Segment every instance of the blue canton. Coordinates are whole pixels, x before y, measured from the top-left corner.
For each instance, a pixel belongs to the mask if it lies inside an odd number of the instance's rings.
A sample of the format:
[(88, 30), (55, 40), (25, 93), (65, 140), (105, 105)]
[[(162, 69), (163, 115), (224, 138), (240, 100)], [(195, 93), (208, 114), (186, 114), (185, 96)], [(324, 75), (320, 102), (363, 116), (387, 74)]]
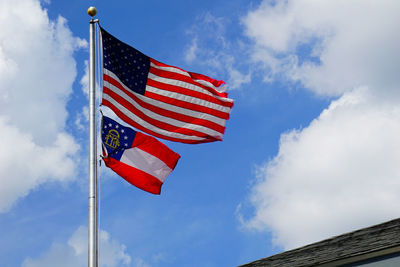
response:
[(121, 81), (125, 85), (134, 92), (144, 95), (146, 86), (147, 78), (150, 66), (150, 58), (134, 48), (122, 42), (107, 32), (102, 28), (101, 29), (103, 46), (103, 60), (104, 68), (114, 73)]
[(107, 155), (119, 161), (125, 149), (131, 148), (134, 139), (136, 135), (136, 131), (130, 128), (123, 126), (115, 121), (103, 115), (101, 138), (102, 137), (103, 146), (107, 151)]

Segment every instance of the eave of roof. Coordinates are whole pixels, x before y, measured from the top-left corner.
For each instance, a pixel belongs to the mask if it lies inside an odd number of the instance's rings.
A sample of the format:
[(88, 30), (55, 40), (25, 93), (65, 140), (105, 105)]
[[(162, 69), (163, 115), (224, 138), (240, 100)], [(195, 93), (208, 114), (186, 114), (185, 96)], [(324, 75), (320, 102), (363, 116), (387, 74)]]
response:
[(242, 267), (278, 266), (336, 266), (346, 264), (365, 259), (364, 258), (381, 256), (400, 251), (400, 219), (396, 219), (387, 222), (358, 230), (334, 237), (315, 243), (268, 257), (246, 264), (239, 266)]

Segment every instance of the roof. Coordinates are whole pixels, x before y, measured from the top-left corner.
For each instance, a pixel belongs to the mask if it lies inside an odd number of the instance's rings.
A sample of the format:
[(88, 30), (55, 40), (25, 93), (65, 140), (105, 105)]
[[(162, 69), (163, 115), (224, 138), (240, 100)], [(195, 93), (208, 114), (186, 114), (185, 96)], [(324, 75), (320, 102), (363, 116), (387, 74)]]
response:
[(280, 266), (336, 266), (351, 263), (373, 257), (383, 256), (393, 253), (400, 252), (400, 219), (396, 219), (387, 222), (334, 237), (315, 243), (298, 248), (255, 261), (247, 264), (241, 265), (241, 267)]

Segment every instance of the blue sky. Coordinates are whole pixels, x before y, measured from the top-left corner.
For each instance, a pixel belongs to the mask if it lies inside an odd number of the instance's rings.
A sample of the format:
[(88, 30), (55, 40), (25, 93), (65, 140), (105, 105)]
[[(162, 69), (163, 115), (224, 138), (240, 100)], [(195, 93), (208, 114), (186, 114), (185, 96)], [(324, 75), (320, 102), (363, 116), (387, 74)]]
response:
[(135, 188), (102, 166), (100, 170), (100, 266), (236, 266), (289, 249), (398, 217), (400, 208), (400, 172), (397, 167), (400, 157), (400, 102), (398, 69), (400, 37), (398, 29), (398, 1), (310, 1), (306, 0), (270, 1), (219, 0), (209, 1), (113, 1), (0, 0), (0, 122), (1, 139), (0, 170), (0, 266), (86, 266), (87, 258), (88, 132), (87, 105), (88, 16), (86, 11), (89, 6), (96, 6), (101, 25), (113, 35), (159, 61), (227, 81), (229, 96), (236, 101), (222, 142), (192, 145), (161, 141), (182, 156), (177, 167), (165, 182), (161, 196), (155, 196)]

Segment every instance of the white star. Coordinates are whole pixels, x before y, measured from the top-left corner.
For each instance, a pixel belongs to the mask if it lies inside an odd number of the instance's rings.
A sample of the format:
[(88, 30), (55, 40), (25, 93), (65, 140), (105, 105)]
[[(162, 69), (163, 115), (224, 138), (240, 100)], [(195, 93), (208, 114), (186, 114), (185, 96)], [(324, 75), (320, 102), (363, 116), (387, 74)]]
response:
[(120, 126), (116, 125), (115, 128), (118, 129), (119, 127)]
[(112, 124), (110, 123), (107, 125), (110, 127), (112, 127)]
[(121, 129), (121, 133), (124, 133), (124, 129)]
[(124, 139), (127, 140), (129, 138), (126, 136), (124, 136)]

